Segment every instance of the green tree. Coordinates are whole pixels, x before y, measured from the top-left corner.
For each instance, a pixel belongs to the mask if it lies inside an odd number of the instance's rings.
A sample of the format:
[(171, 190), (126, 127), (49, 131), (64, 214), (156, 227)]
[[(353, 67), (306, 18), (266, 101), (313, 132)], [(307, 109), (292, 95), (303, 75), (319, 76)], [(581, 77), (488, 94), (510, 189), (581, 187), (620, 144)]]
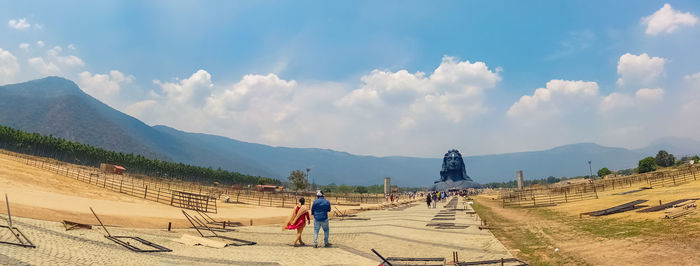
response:
[(667, 167), (674, 165), (675, 161), (675, 157), (664, 150), (660, 150), (657, 154), (655, 158), (656, 163), (658, 166)]
[(656, 160), (654, 157), (647, 157), (639, 161), (638, 168), (638, 172), (640, 173), (644, 173), (654, 171), (657, 169)]
[(337, 191), (341, 193), (348, 193), (352, 191), (353, 190), (352, 187), (348, 186), (344, 184), (342, 184), (337, 187)]
[(354, 192), (357, 193), (362, 193), (360, 194), (368, 193), (368, 191), (367, 187), (363, 186), (358, 186), (356, 187)]
[(607, 175), (612, 174), (612, 171), (607, 168), (603, 167), (605, 168), (603, 168), (599, 170), (598, 169), (597, 175), (602, 178), (603, 177)]
[(301, 170), (293, 170), (288, 178), (289, 180), (295, 188), (297, 190), (303, 190), (307, 188), (308, 184), (308, 182), (306, 174)]
[(323, 191), (328, 192), (333, 192), (337, 191), (337, 185), (335, 183), (331, 183), (325, 186), (324, 187)]

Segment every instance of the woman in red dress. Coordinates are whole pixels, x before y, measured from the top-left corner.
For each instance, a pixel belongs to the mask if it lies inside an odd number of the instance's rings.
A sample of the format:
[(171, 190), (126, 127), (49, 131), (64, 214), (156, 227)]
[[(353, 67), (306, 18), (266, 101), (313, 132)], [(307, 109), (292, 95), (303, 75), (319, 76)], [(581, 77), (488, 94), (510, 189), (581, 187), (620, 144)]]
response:
[(305, 225), (310, 224), (310, 219), (308, 207), (304, 206), (305, 200), (303, 197), (299, 199), (299, 205), (295, 207), (292, 213), (283, 226), (282, 230), (297, 230), (297, 235), (295, 241), (291, 244), (295, 246), (303, 246), (306, 244), (301, 240), (301, 236), (304, 229)]

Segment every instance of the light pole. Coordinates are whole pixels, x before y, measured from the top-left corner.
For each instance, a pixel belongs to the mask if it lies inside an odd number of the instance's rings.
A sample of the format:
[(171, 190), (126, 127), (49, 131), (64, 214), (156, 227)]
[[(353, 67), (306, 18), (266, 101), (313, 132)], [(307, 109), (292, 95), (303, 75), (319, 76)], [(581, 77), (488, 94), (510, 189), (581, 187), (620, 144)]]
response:
[(592, 179), (593, 179), (592, 172), (591, 162), (590, 160), (588, 161), (590, 174), (589, 178)]

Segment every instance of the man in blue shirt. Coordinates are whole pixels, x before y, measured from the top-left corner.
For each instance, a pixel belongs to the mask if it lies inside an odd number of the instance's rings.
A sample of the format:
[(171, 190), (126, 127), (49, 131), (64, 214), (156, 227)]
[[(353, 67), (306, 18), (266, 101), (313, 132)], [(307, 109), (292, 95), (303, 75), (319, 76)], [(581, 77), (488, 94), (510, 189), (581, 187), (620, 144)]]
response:
[(329, 242), (329, 225), (328, 214), (331, 210), (331, 205), (329, 201), (324, 198), (323, 192), (319, 190), (317, 193), (317, 198), (312, 205), (311, 212), (314, 217), (314, 247), (317, 248), (318, 246), (318, 238), (319, 230), (322, 226), (324, 233), (324, 246), (327, 247), (332, 246)]

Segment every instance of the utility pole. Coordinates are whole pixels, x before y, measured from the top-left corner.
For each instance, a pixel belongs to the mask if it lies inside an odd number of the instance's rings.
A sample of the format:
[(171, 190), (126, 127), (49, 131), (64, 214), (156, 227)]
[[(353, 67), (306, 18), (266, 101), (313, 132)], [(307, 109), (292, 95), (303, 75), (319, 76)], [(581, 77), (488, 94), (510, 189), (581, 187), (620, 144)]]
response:
[(589, 179), (593, 179), (592, 172), (591, 162), (590, 160), (588, 161), (590, 174)]

